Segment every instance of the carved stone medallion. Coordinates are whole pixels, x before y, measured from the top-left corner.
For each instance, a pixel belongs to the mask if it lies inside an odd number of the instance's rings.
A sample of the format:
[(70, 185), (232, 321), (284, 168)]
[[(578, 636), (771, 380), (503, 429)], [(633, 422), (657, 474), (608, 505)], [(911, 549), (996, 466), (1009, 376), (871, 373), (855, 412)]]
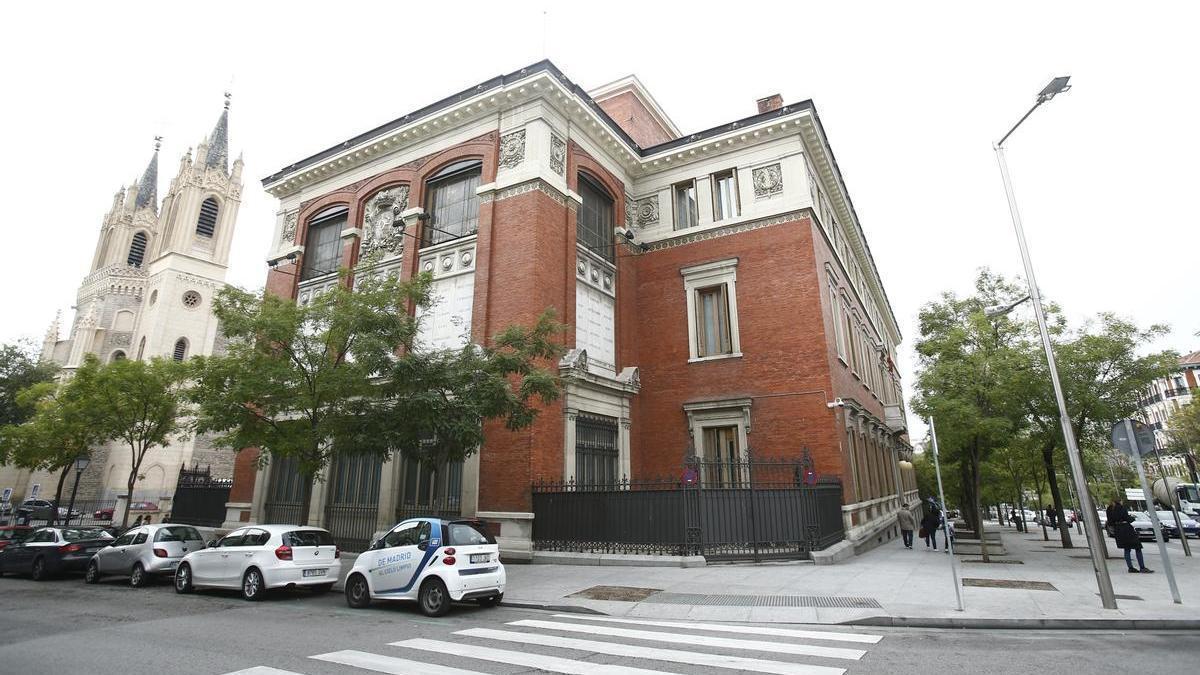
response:
[(550, 166), (552, 170), (559, 175), (565, 175), (566, 145), (564, 140), (552, 133), (551, 138)]
[(658, 224), (660, 219), (659, 196), (656, 194), (636, 200), (636, 205), (637, 223), (639, 227), (646, 227)]
[(783, 188), (781, 164), (778, 163), (753, 169), (752, 179), (755, 197), (760, 198), (769, 197), (782, 192)]
[(280, 236), (280, 244), (290, 244), (294, 243), (297, 229), (298, 219), (298, 212), (292, 212), (285, 215), (283, 225)]
[(360, 243), (360, 255), (364, 256), (379, 251), (386, 257), (402, 254), (403, 249), (403, 236), (401, 230), (394, 225), (400, 213), (407, 208), (410, 189), (408, 185), (398, 185), (379, 191), (366, 202), (365, 209), (362, 239)]
[(500, 138), (499, 159), (499, 168), (510, 169), (517, 167), (524, 160), (525, 150), (526, 131), (522, 129), (505, 135)]

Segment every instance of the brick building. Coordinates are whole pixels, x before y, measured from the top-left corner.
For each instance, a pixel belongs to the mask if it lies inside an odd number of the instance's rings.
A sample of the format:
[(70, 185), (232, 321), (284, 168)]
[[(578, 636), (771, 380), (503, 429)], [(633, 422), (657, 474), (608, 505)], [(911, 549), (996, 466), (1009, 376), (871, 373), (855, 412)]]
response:
[[(684, 136), (635, 76), (585, 92), (547, 60), (479, 84), (284, 168), (262, 182), (280, 204), (268, 289), (306, 303), (367, 252), (382, 251), (381, 269), (432, 273), (439, 302), (425, 317), (421, 343), (434, 349), (484, 341), (510, 323), (530, 323), (549, 306), (569, 325), (568, 352), (559, 365), (566, 393), (528, 429), (514, 434), (494, 424), (481, 451), (458, 467), (424, 467), (399, 459), (371, 467), (352, 457), (337, 459), (314, 491), (310, 521), (341, 528), (348, 513), (370, 514), (372, 530), (413, 512), (448, 511), (500, 523), (502, 547), (512, 557), (530, 554), (532, 482), (541, 479), (574, 480), (583, 485), (680, 472), (685, 456), (742, 457), (751, 446), (756, 456), (795, 458), (807, 447), (818, 473), (843, 479), (845, 536), (862, 547), (893, 536), (896, 509), (916, 497), (895, 350), (902, 337), (813, 102), (784, 105), (778, 95), (759, 100), (755, 115)], [(234, 522), (278, 520), (297, 496), (285, 462), (256, 471), (252, 449), (239, 457), (229, 517)]]

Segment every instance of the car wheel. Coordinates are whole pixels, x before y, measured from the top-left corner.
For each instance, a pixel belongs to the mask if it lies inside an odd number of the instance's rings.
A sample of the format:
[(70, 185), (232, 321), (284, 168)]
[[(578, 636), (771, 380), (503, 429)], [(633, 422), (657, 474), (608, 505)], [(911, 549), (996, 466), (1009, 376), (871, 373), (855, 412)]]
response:
[(503, 593), (497, 595), (478, 599), (476, 601), (481, 607), (494, 607), (500, 604), (503, 598)]
[(315, 585), (309, 587), (311, 591), (315, 594), (325, 594), (331, 591), (334, 585), (333, 583), (328, 583), (326, 584)]
[(424, 582), (419, 590), (418, 603), (421, 610), (426, 616), (435, 617), (444, 616), (450, 609), (451, 601), (444, 583), (438, 577), (431, 577)]
[(93, 560), (88, 566), (84, 577), (85, 583), (92, 584), (98, 583), (100, 579), (100, 575), (97, 563)]
[(256, 568), (251, 568), (243, 575), (242, 588), (242, 594), (244, 599), (250, 601), (256, 601), (261, 599), (265, 591), (265, 584), (261, 572)]
[(174, 586), (177, 593), (182, 594), (187, 594), (193, 591), (192, 575), (189, 564), (183, 563), (177, 569), (174, 579)]
[(371, 604), (371, 600), (368, 583), (365, 578), (360, 574), (354, 574), (347, 581), (345, 588), (345, 593), (347, 602), (350, 607), (358, 609), (365, 608)]
[(36, 581), (44, 581), (47, 577), (47, 573), (44, 558), (39, 556), (34, 561), (31, 568), (31, 578)]
[(139, 562), (134, 565), (130, 575), (130, 584), (132, 587), (139, 588), (144, 587), (149, 581), (148, 576), (145, 572), (143, 565)]

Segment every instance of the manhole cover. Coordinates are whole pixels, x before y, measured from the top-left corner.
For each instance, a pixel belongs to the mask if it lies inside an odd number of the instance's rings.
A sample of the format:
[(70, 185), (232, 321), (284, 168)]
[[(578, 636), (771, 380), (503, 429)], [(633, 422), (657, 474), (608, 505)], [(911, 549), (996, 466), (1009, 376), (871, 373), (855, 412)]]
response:
[(1051, 583), (1040, 581), (1025, 581), (1017, 580), (997, 579), (963, 578), (961, 583), (965, 587), (1002, 588), (1006, 589), (1029, 590), (1054, 591), (1058, 590)]
[(597, 600), (639, 602), (661, 591), (660, 589), (614, 586), (594, 586), (566, 597), (576, 597)]
[(1016, 565), (1023, 564), (1024, 561), (1007, 559), (996, 559), (985, 561), (982, 559), (967, 559), (962, 562), (967, 563), (990, 564), (1003, 564)]
[(699, 594), (685, 593), (659, 593), (645, 601), (650, 604), (704, 605), (758, 607), (805, 607), (828, 608), (878, 609), (882, 606), (874, 598), (841, 596), (799, 596), (765, 595)]

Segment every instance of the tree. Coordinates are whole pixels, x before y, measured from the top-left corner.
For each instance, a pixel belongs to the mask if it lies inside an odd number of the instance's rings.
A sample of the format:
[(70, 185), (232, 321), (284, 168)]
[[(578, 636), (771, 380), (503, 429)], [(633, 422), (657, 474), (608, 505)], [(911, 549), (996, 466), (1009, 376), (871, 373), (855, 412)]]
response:
[(185, 367), (182, 363), (156, 358), (149, 361), (133, 360), (118, 360), (102, 365), (94, 355), (89, 354), (75, 373), (72, 384), (80, 388), (81, 403), (86, 406), (90, 419), (105, 440), (121, 441), (130, 447), (131, 465), (126, 484), (128, 497), (122, 518), (122, 529), (128, 525), (129, 503), (144, 460), (153, 449), (167, 445), (172, 439), (186, 435), (187, 429), (184, 389)]
[(1168, 435), (1168, 452), (1184, 457), (1193, 483), (1198, 482), (1195, 449), (1200, 447), (1200, 399), (1194, 395), (1192, 402), (1182, 407), (1171, 417)]
[[(16, 343), (0, 345), (0, 428), (21, 424), (33, 414), (33, 402), (28, 401), (24, 404), (17, 400), (20, 393), (39, 383), (50, 381), (58, 371), (58, 367), (50, 362), (39, 361), (33, 357), (31, 347), (27, 344)], [(0, 454), (0, 463), (4, 463), (5, 458)]]
[(282, 458), (294, 460), (302, 480), (301, 519), (307, 523), (313, 482), (334, 454), (368, 455), (384, 460), (394, 452), (436, 464), (471, 455), (482, 442), (482, 423), (500, 417), (511, 430), (527, 427), (537, 415), (535, 400), (551, 402), (560, 394), (557, 379), (547, 367), (562, 353), (557, 338), (562, 329), (548, 310), (532, 328), (509, 327), (488, 345), (441, 351), (422, 349), (417, 342), (421, 327), (417, 311), (432, 307), (430, 275), (410, 279), (359, 277), (351, 287), (349, 279), (303, 306), (289, 299), (226, 287), (214, 301), (214, 310), (229, 340), (226, 354), (193, 359), (193, 400), (198, 407), (197, 431), (215, 433), (217, 444), (234, 449), (259, 448), (259, 464)]
[[(23, 468), (40, 470), (59, 475), (55, 495), (55, 505), (61, 504), (64, 483), (77, 458), (89, 455), (92, 446), (105, 440), (88, 409), (85, 385), (75, 378), (61, 385), (51, 382), (41, 382), (26, 389), (18, 395), (17, 402), (23, 407), (33, 410), (32, 416), (22, 424), (10, 426), (0, 442), (0, 448), (7, 446), (6, 456), (11, 464)], [(51, 524), (56, 515), (52, 509)]]

